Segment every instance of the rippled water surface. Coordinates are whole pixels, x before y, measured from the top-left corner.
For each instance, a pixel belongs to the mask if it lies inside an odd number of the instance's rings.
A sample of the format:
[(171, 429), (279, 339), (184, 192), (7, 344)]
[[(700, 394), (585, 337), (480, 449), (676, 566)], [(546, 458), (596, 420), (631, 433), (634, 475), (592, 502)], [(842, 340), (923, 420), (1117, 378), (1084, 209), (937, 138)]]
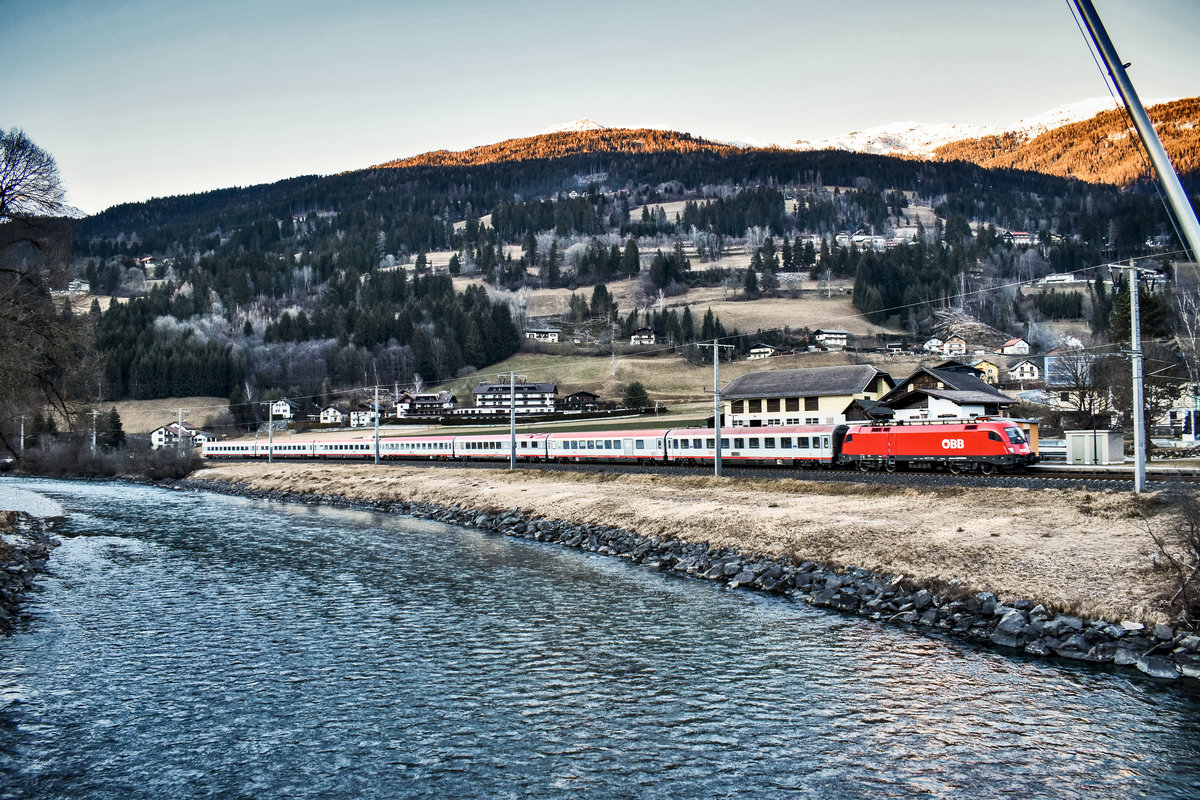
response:
[(1200, 795), (1200, 699), (1129, 675), (1018, 660), (770, 598), (654, 573), (617, 560), (422, 521), (122, 485), (9, 479), (0, 488), (34, 491), (61, 504), (69, 517), (26, 630), (0, 643), (0, 797), (651, 797), (1195, 797)]

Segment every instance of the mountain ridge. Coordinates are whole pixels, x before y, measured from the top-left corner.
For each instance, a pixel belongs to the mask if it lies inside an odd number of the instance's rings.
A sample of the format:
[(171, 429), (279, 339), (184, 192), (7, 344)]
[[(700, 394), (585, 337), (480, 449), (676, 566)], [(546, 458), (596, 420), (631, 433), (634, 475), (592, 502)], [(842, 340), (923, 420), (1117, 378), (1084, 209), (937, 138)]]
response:
[[(554, 158), (593, 153), (707, 152), (720, 154), (765, 150), (823, 151), (830, 150), (941, 161), (961, 160), (987, 167), (1019, 169), (1089, 181), (1126, 185), (1150, 177), (1135, 147), (1122, 148), (1112, 145), (1132, 135), (1122, 109), (1112, 108), (1113, 99), (1105, 97), (1065, 104), (1004, 127), (987, 126), (964, 123), (939, 123), (897, 122), (818, 141), (795, 140), (785, 145), (722, 141), (685, 132), (658, 129), (610, 127), (586, 118), (554, 126), (532, 136), (513, 138), (460, 151), (438, 150), (372, 165), (369, 169), (401, 168), (417, 166), (460, 166)], [(1150, 102), (1158, 125), (1167, 125), (1164, 144), (1181, 175), (1200, 172), (1200, 97)]]

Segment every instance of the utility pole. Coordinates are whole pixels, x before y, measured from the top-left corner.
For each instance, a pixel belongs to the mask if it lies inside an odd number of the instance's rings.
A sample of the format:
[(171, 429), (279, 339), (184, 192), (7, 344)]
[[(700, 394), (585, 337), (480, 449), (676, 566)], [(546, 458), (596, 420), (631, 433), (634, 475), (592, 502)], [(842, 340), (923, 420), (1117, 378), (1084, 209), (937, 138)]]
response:
[(266, 405), (268, 408), (269, 417), (268, 428), (268, 462), (273, 464), (273, 403), (269, 402), (260, 402), (260, 405)]
[(1131, 358), (1132, 376), (1132, 413), (1134, 433), (1135, 466), (1134, 470), (1134, 491), (1139, 494), (1145, 491), (1146, 477), (1144, 399), (1144, 355), (1141, 344), (1140, 324), (1139, 279), (1141, 269), (1136, 267), (1132, 258), (1128, 266), (1110, 265), (1114, 270), (1128, 270), (1130, 291), (1131, 346), (1128, 352)]
[[(516, 417), (515, 412), (516, 408), (515, 385), (517, 377), (517, 373), (511, 372), (498, 376), (501, 378), (508, 377), (510, 386), (510, 470), (516, 470), (516, 454), (517, 450), (516, 443)], [(523, 384), (526, 379), (525, 375), (521, 377)]]
[(183, 441), (184, 433), (182, 420), (183, 418), (183, 414), (187, 409), (177, 409), (177, 451), (182, 452), (183, 448)]
[(715, 447), (714, 460), (714, 475), (720, 477), (722, 473), (722, 455), (721, 420), (722, 406), (720, 392), (719, 363), (719, 353), (722, 348), (732, 349), (734, 345), (725, 345), (719, 344), (719, 340), (715, 339), (710, 343), (697, 343), (697, 347), (713, 347), (714, 387), (714, 443)]
[(25, 416), (23, 415), (19, 417), (20, 421), (18, 453), (22, 457), (24, 456), (25, 424)]
[(379, 438), (380, 415), (379, 396), (379, 386), (377, 383), (375, 387), (374, 410), (374, 464), (379, 465), (380, 461)]
[(94, 409), (91, 412), (93, 419), (93, 423), (91, 441), (91, 451), (92, 455), (95, 455), (97, 446), (97, 424), (98, 410)]
[(612, 332), (610, 345), (611, 349), (610, 362), (610, 377), (615, 377), (615, 351), (616, 329), (615, 323), (611, 323)]

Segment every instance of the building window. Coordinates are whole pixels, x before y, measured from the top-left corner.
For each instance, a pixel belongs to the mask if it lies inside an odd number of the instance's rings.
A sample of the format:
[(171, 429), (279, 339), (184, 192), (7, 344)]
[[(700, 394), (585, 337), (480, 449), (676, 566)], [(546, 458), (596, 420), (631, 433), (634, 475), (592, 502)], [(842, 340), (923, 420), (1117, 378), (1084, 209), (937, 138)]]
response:
[(799, 398), (785, 398), (785, 411), (790, 412), (796, 412), (800, 410), (799, 404), (800, 402)]
[(766, 409), (768, 413), (778, 413), (780, 410), (780, 399), (769, 399), (766, 401), (767, 405)]
[(819, 424), (819, 418), (814, 417), (805, 419), (805, 424), (816, 425), (814, 424)]
[(755, 399), (747, 401), (747, 407), (748, 413), (762, 413), (762, 399)]
[(741, 400), (731, 401), (731, 413), (738, 414), (745, 413), (744, 403), (745, 402)]
[(804, 397), (804, 411), (815, 411), (819, 410), (819, 397)]

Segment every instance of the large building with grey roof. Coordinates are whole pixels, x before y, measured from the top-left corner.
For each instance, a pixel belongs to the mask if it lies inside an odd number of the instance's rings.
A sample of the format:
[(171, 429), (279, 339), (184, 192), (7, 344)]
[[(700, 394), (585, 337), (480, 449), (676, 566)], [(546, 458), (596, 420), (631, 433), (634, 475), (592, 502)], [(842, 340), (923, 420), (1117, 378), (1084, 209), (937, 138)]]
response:
[(845, 365), (837, 366), (755, 371), (733, 379), (722, 390), (725, 423), (734, 426), (763, 426), (793, 424), (834, 424), (846, 421), (851, 407), (862, 408), (862, 403), (855, 405), (855, 401), (876, 401), (893, 388), (895, 382), (888, 373), (870, 365)]

